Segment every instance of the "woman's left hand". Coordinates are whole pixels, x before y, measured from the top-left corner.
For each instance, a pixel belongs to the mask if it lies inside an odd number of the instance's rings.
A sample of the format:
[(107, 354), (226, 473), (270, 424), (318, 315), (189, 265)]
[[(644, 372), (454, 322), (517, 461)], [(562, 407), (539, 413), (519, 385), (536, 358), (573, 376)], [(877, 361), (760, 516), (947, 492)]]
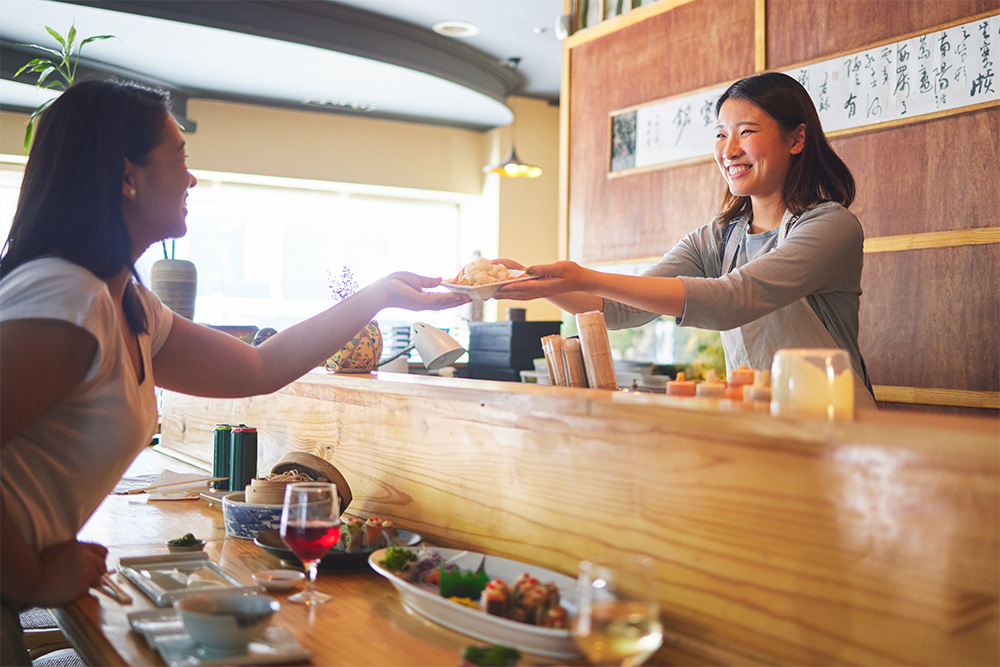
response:
[(387, 276), (379, 281), (386, 291), (386, 307), (396, 307), (411, 310), (440, 310), (455, 307), (471, 301), (467, 295), (455, 293), (426, 292), (422, 290), (438, 286), (441, 282), (442, 278), (431, 278), (407, 272), (397, 272)]

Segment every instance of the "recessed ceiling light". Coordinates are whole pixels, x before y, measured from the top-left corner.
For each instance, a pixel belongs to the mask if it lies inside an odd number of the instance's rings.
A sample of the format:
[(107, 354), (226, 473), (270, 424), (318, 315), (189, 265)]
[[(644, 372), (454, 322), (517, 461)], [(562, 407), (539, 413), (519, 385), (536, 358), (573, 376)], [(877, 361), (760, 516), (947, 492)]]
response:
[(479, 28), (475, 25), (467, 22), (459, 21), (443, 21), (432, 25), (433, 31), (444, 36), (459, 38), (466, 38), (474, 36), (479, 33)]

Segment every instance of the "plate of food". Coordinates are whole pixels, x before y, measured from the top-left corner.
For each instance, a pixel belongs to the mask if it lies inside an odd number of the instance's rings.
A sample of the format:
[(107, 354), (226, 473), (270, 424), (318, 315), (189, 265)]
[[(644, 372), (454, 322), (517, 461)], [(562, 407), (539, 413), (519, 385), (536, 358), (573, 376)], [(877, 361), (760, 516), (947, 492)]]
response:
[(523, 270), (508, 269), (501, 264), (495, 264), (486, 259), (480, 258), (464, 266), (454, 278), (449, 281), (442, 281), (441, 285), (450, 291), (465, 294), (474, 300), (480, 300), (484, 301), (492, 298), (501, 287), (518, 281), (535, 279), (535, 276), (527, 276)]
[[(342, 522), (341, 537), (337, 544), (324, 556), (319, 565), (320, 570), (356, 569), (364, 567), (371, 553), (391, 545), (410, 547), (419, 544), (421, 535), (406, 530), (389, 527), (385, 528), (386, 520), (376, 519), (345, 518)], [(280, 536), (279, 529), (273, 529), (260, 533), (254, 540), (255, 544), (292, 566), (301, 567), (301, 561), (285, 544)]]
[(508, 559), (471, 552), (424, 546), (416, 549), (393, 547), (373, 552), (368, 562), (376, 572), (389, 580), (399, 593), (403, 604), (410, 610), (444, 626), (483, 641), (510, 646), (531, 654), (564, 660), (578, 659), (580, 655), (568, 630), (568, 620), (575, 608), (572, 603), (575, 578), (554, 571)]

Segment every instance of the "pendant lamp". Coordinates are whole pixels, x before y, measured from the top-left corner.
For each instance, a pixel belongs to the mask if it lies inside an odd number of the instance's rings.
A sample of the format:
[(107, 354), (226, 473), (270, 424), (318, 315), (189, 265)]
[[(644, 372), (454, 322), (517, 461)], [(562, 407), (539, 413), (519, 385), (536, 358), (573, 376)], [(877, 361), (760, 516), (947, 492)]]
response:
[(524, 163), (518, 158), (513, 143), (510, 150), (504, 161), (497, 165), (484, 167), (484, 173), (493, 173), (508, 177), (519, 178), (523, 177), (530, 178), (534, 178), (540, 176), (543, 170), (540, 167)]
[[(543, 171), (540, 167), (524, 163), (517, 156), (515, 147), (516, 143), (515, 136), (516, 114), (511, 126), (511, 148), (506, 157), (498, 165), (488, 165), (483, 168), (484, 173), (488, 174), (493, 173), (501, 176), (515, 178), (535, 178), (541, 175)], [(511, 58), (508, 63), (512, 69), (516, 70), (521, 58)]]

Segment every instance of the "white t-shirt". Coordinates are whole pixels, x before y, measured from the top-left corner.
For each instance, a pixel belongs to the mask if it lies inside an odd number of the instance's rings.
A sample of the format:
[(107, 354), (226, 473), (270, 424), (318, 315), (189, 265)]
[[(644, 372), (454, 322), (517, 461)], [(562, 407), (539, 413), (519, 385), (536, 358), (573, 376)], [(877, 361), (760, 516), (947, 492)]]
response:
[(0, 281), (0, 321), (23, 319), (55, 319), (69, 322), (93, 334), (99, 347), (82, 383), (66, 398), (47, 410), (25, 428), (0, 452), (0, 480), (8, 513), (29, 545), (39, 551), (52, 544), (73, 538), (153, 435), (158, 420), (151, 360), (169, 335), (173, 314), (153, 293), (139, 287), (139, 293), (147, 314), (149, 332), (138, 337), (144, 379), (140, 385), (130, 360), (115, 307), (106, 283), (82, 267), (57, 257), (45, 257), (25, 263)]

